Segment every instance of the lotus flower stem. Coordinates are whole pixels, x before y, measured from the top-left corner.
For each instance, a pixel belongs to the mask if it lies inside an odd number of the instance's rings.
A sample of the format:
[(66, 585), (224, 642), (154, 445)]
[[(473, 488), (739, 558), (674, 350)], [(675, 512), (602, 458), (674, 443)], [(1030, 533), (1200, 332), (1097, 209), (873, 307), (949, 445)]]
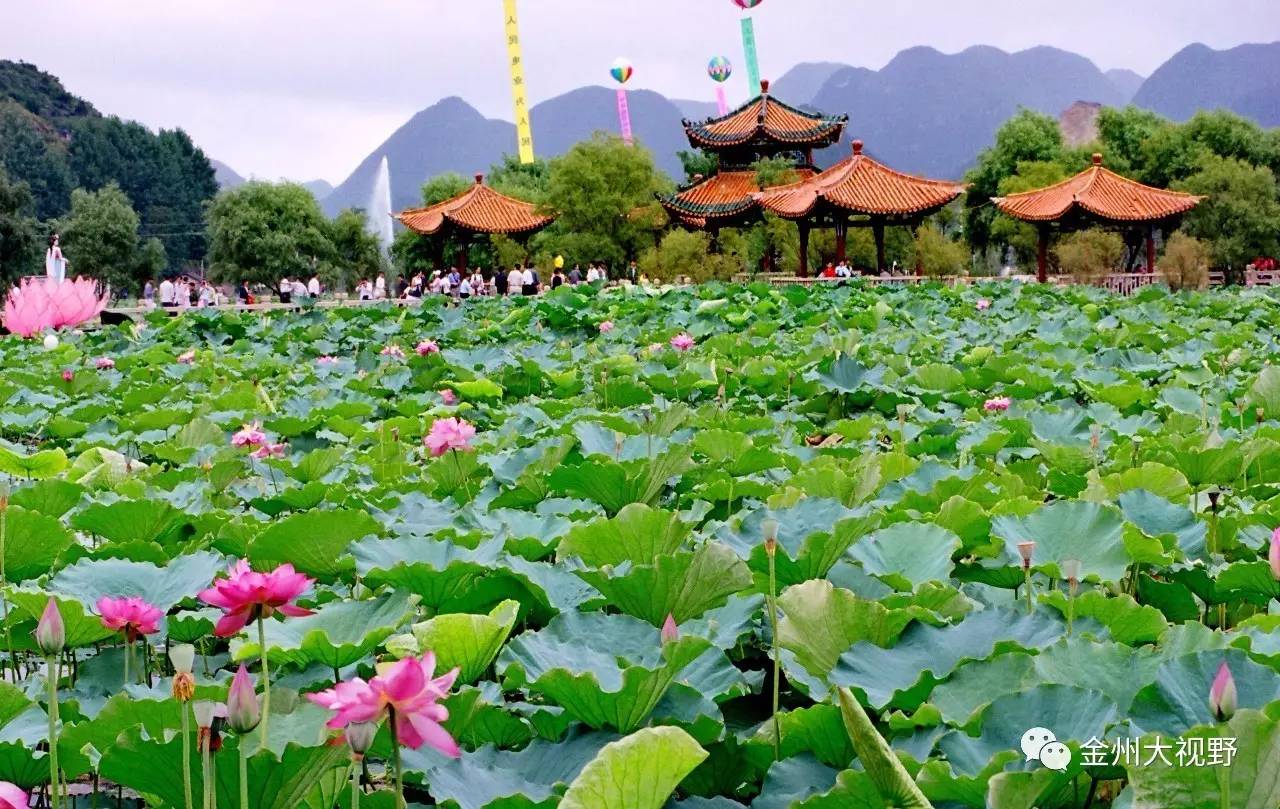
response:
[(361, 791), (360, 786), (360, 763), (354, 760), (351, 765), (351, 798), (350, 805), (351, 809), (359, 809)]
[(463, 471), (457, 449), (452, 449), (451, 454), (453, 458), (462, 484), (469, 502), (472, 498), (470, 490), (469, 484)]
[(248, 755), (245, 743), (247, 738), (242, 735), (237, 746), (238, 750), (239, 776), (239, 787), (240, 809), (250, 809), (248, 794)]
[(403, 772), (400, 745), (398, 738), (396, 724), (397, 720), (395, 710), (393, 709), (388, 712), (389, 724), (391, 735), (395, 789), (397, 800), (396, 809), (407, 809), (407, 802), (404, 796), (403, 781)]
[(0, 487), (0, 608), (3, 612), (3, 617), (6, 647), (9, 667), (13, 670), (13, 675), (15, 684), (19, 680), (8, 615), (7, 586), (7, 576), (5, 566), (7, 519), (7, 513), (9, 494), (9, 488), (7, 483), (2, 483)]
[(773, 744), (775, 761), (780, 760), (780, 751), (781, 733), (779, 713), (780, 678), (780, 670), (778, 650), (778, 623), (776, 597), (777, 588), (776, 573), (776, 525), (770, 525), (766, 530), (765, 546), (768, 559), (769, 575), (769, 592), (768, 605), (771, 627), (772, 686), (771, 707), (774, 730)]
[(123, 667), (123, 682), (126, 687), (130, 682), (130, 663), (133, 653), (133, 643), (126, 640)]
[(191, 708), (189, 702), (183, 701), (180, 706), (182, 725), (183, 757), (182, 761), (185, 805), (185, 809), (193, 809), (192, 787), (190, 753), (190, 716)]
[(211, 752), (209, 748), (209, 739), (207, 730), (202, 729), (201, 733), (200, 746), (202, 769), (202, 809), (211, 809), (212, 779), (212, 771)]
[(59, 664), (55, 655), (47, 658), (48, 666), (48, 733), (50, 777), (50, 809), (62, 809), (61, 794), (60, 771), (58, 760), (58, 725), (59, 713), (58, 694)]
[(258, 616), (257, 625), (263, 687), (262, 717), (261, 728), (261, 748), (266, 750), (268, 737), (268, 728), (270, 709), (270, 688), (268, 656), (265, 635), (264, 621), (261, 615)]

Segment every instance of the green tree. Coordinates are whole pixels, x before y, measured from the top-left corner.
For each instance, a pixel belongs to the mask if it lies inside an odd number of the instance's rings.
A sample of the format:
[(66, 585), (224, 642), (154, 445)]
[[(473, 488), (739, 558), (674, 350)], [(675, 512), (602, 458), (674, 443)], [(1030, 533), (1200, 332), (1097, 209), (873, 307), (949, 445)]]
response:
[(34, 200), (26, 183), (11, 181), (4, 170), (0, 166), (0, 289), (6, 289), (20, 277), (39, 273), (42, 244), (40, 224), (32, 214), (34, 210)]
[(933, 277), (963, 275), (968, 267), (970, 257), (968, 248), (964, 244), (951, 240), (934, 223), (927, 223), (918, 229), (914, 244), (914, 265), (919, 268), (922, 274)]
[(307, 276), (315, 269), (325, 271), (336, 255), (329, 236), (330, 227), (313, 195), (301, 185), (290, 183), (275, 184), (255, 181), (220, 193), (209, 206), (206, 215), (210, 246), (211, 273), (216, 279), (235, 282), (242, 280), (275, 285), (282, 277)]
[(169, 264), (164, 244), (160, 239), (153, 237), (146, 240), (137, 251), (136, 255), (134, 276), (140, 285), (149, 279), (157, 279), (164, 273)]
[(1257, 256), (1271, 256), (1279, 252), (1278, 237), (1280, 233), (1280, 198), (1275, 175), (1267, 167), (1251, 165), (1240, 159), (1209, 156), (1202, 159), (1198, 170), (1184, 181), (1175, 184), (1175, 188), (1206, 197), (1184, 220), (1187, 233), (1210, 243), (1214, 265), (1239, 269)]
[(719, 157), (717, 153), (700, 150), (681, 150), (677, 154), (684, 172), (686, 184), (692, 184), (699, 175), (705, 178), (717, 172), (719, 168)]
[(1211, 259), (1210, 251), (1206, 243), (1179, 231), (1168, 240), (1159, 268), (1170, 288), (1176, 291), (1186, 289), (1204, 289), (1208, 283), (1208, 270)]
[(348, 209), (341, 212), (329, 225), (329, 234), (334, 250), (332, 269), (323, 280), (329, 286), (351, 288), (356, 280), (374, 278), (378, 272), (385, 270), (385, 261), (376, 237), (369, 232), (366, 213), (357, 209)]
[(1058, 122), (1050, 116), (1022, 109), (997, 131), (995, 144), (980, 154), (976, 166), (967, 173), (966, 181), (971, 184), (968, 194), (968, 209), (965, 230), (974, 249), (985, 250), (992, 242), (991, 229), (995, 214), (993, 206), (987, 205), (991, 197), (998, 195), (1001, 181), (1016, 173), (1020, 163), (1033, 162), (1060, 162), (1063, 156), (1063, 142)]
[(550, 165), (547, 160), (539, 158), (530, 163), (522, 163), (515, 155), (504, 155), (502, 162), (491, 166), (485, 182), (500, 193), (540, 205), (545, 200), (550, 180)]
[[(991, 219), (990, 236), (992, 243), (1012, 248), (1019, 266), (1034, 263), (1038, 247), (1038, 232), (1034, 225), (1000, 214)], [(1001, 180), (998, 189), (999, 195), (1009, 195), (1052, 185), (1068, 177), (1065, 167), (1058, 161), (1024, 161), (1019, 163), (1015, 172)]]
[(66, 212), (75, 182), (67, 165), (66, 149), (63, 143), (42, 133), (42, 121), (15, 103), (0, 100), (0, 167), (4, 168), (12, 179), (26, 183), (33, 198), (35, 215), (42, 220), (51, 219)]
[(663, 281), (676, 281), (687, 276), (698, 282), (715, 279), (727, 280), (742, 269), (741, 263), (731, 256), (724, 253), (714, 254), (710, 252), (710, 238), (707, 233), (683, 230), (673, 230), (663, 237), (660, 244), (645, 251), (638, 261), (640, 271), (653, 279)]
[(557, 222), (533, 239), (536, 250), (541, 255), (563, 254), (568, 264), (601, 260), (617, 267), (652, 243), (652, 235), (642, 222), (630, 215), (635, 209), (654, 205), (654, 193), (671, 190), (671, 183), (656, 167), (651, 153), (641, 145), (628, 146), (615, 136), (597, 132), (591, 139), (578, 143), (564, 155), (551, 161), (548, 193), (543, 207), (558, 214)]
[(1099, 228), (1091, 228), (1072, 233), (1059, 239), (1056, 249), (1059, 267), (1062, 272), (1082, 282), (1086, 282), (1119, 270), (1125, 254), (1124, 240), (1117, 233)]
[(60, 227), (61, 242), (68, 264), (68, 275), (89, 277), (107, 282), (117, 294), (129, 290), (135, 292), (140, 280), (138, 274), (139, 219), (128, 198), (118, 186), (111, 184), (96, 191), (77, 189), (72, 192), (70, 213)]

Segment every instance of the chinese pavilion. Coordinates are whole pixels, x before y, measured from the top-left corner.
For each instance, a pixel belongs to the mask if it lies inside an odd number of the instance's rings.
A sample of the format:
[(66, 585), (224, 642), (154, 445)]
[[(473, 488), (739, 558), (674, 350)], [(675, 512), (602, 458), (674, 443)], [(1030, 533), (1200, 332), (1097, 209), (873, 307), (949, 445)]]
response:
[[(440, 237), (439, 246), (442, 251), (444, 240), (451, 236), (467, 241), (481, 235), (503, 234), (517, 238), (529, 236), (551, 224), (555, 217), (537, 213), (535, 205), (501, 194), (483, 183), (483, 174), (476, 174), (474, 185), (455, 197), (430, 206), (402, 211), (394, 216), (407, 228), (421, 235)], [(466, 267), (467, 250), (461, 249), (459, 269)]]
[(1177, 227), (1183, 214), (1195, 207), (1204, 197), (1147, 186), (1117, 174), (1102, 166), (1102, 154), (1094, 153), (1091, 167), (1071, 178), (1045, 188), (993, 198), (992, 203), (1005, 215), (1037, 225), (1038, 230), (1037, 277), (1041, 283), (1047, 280), (1047, 256), (1051, 229), (1072, 230), (1095, 224), (1126, 232), (1126, 243), (1145, 241), (1147, 269), (1155, 272), (1155, 228), (1167, 232)]
[(720, 228), (742, 225), (758, 215), (759, 207), (753, 195), (760, 190), (753, 164), (763, 158), (794, 156), (796, 172), (803, 178), (817, 174), (813, 164), (813, 151), (839, 142), (848, 116), (826, 116), (803, 111), (773, 98), (769, 92), (769, 82), (761, 81), (761, 94), (728, 114), (699, 123), (682, 121), (691, 146), (719, 155), (719, 171), (706, 178), (696, 177), (694, 183), (670, 195), (659, 195), (658, 199), (675, 223), (716, 234)]
[(876, 248), (877, 270), (886, 270), (884, 230), (888, 226), (917, 227), (924, 218), (938, 211), (964, 193), (966, 186), (960, 183), (916, 177), (893, 170), (863, 153), (863, 141), (854, 140), (851, 156), (823, 172), (790, 184), (767, 189), (753, 196), (762, 208), (784, 218), (797, 222), (800, 237), (799, 274), (806, 275), (808, 266), (808, 244), (810, 229), (830, 227), (835, 229), (837, 258), (845, 260), (848, 227), (870, 227), (873, 231)]

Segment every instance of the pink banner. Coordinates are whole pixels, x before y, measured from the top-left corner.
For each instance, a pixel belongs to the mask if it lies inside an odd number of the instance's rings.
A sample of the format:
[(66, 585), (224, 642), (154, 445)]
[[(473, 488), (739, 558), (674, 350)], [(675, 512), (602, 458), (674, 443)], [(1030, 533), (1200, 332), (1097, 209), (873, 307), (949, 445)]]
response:
[(617, 89), (617, 103), (619, 120), (622, 138), (627, 145), (632, 145), (633, 141), (631, 121), (626, 91), (622, 88)]
[(716, 95), (718, 107), (718, 115), (723, 116), (727, 114), (729, 110), (725, 89), (722, 83), (716, 84)]

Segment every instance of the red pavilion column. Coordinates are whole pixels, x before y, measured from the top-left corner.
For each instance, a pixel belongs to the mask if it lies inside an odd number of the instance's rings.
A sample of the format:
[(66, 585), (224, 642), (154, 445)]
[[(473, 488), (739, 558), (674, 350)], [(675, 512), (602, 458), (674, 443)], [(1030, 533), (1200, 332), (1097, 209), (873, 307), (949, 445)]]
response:
[(836, 256), (837, 262), (843, 262), (846, 260), (847, 248), (847, 237), (848, 223), (847, 218), (843, 216), (838, 216), (835, 221), (836, 251)]
[(799, 240), (799, 265), (797, 273), (799, 277), (808, 277), (808, 252), (810, 225), (807, 220), (802, 220), (798, 222)]
[(1047, 268), (1048, 264), (1047, 257), (1049, 238), (1049, 228), (1045, 225), (1041, 225), (1038, 229), (1037, 270), (1037, 281), (1040, 283), (1047, 283)]
[(1145, 241), (1147, 266), (1147, 272), (1154, 274), (1156, 271), (1156, 252), (1154, 236), (1154, 225), (1148, 227)]
[(885, 252), (885, 224), (883, 219), (876, 219), (873, 223), (873, 234), (876, 252), (877, 273), (882, 273), (886, 271), (887, 267)]

